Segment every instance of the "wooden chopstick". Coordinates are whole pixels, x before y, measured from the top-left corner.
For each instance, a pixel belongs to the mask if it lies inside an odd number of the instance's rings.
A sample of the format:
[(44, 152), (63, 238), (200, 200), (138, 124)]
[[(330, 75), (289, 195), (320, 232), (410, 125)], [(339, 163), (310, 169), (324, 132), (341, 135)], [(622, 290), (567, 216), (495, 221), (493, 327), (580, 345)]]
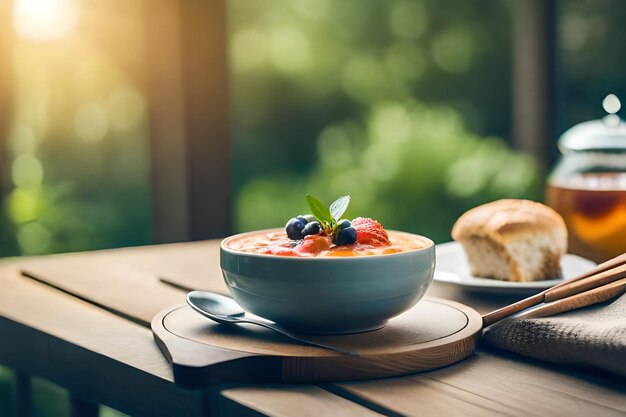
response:
[(594, 289), (626, 277), (626, 264), (624, 264), (588, 277), (565, 283), (562, 283), (558, 286), (553, 287), (547, 290), (544, 295), (544, 302), (552, 302), (566, 297), (584, 292), (588, 290)]
[(593, 289), (551, 302), (531, 310), (518, 317), (529, 318), (533, 318), (544, 317), (576, 309), (588, 306), (615, 298), (620, 295), (626, 293), (626, 278), (621, 279)]
[(601, 264), (586, 273), (577, 276), (569, 280), (558, 284), (539, 293), (527, 298), (489, 313), (483, 315), (483, 327), (489, 326), (503, 319), (519, 312), (543, 303), (555, 301), (559, 299), (568, 297), (609, 284), (622, 278), (626, 277), (626, 253)]
[(551, 287), (547, 291), (570, 284), (570, 283), (584, 279), (605, 271), (612, 269), (618, 266), (626, 264), (626, 253), (625, 253), (618, 256), (598, 265), (589, 271)]

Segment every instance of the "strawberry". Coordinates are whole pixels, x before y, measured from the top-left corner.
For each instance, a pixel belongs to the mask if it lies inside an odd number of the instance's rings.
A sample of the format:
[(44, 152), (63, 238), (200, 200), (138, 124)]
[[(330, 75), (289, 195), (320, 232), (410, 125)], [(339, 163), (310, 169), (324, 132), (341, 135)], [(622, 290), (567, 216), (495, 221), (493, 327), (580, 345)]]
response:
[(351, 225), (356, 229), (357, 235), (357, 243), (368, 244), (375, 246), (384, 246), (390, 244), (389, 236), (382, 226), (378, 221), (368, 218), (359, 217), (352, 220)]

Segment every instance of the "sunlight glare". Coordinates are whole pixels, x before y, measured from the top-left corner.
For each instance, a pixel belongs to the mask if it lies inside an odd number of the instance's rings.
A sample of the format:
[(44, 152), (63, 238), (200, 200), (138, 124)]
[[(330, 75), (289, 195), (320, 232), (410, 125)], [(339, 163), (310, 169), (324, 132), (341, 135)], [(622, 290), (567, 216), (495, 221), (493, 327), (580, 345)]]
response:
[(79, 18), (79, 6), (76, 0), (15, 0), (13, 12), (13, 26), (18, 36), (24, 40), (41, 41), (55, 40), (63, 38), (73, 32), (77, 25)]

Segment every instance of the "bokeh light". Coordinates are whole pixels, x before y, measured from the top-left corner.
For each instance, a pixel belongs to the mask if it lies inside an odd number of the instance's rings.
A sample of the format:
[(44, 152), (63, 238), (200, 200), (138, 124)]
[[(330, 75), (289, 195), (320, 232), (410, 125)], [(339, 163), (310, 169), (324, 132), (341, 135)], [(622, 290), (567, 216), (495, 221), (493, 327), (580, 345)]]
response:
[(582, 16), (573, 15), (564, 18), (559, 28), (560, 30), (560, 34), (561, 42), (565, 49), (572, 51), (578, 51), (584, 48), (589, 38), (591, 27), (589, 19)]
[(475, 55), (475, 44), (471, 32), (464, 29), (458, 28), (456, 29), (450, 29), (444, 32), (433, 40), (433, 57), (436, 64), (443, 70), (452, 73), (461, 73), (468, 69), (472, 63)]
[(120, 131), (130, 131), (138, 127), (144, 118), (145, 108), (144, 99), (140, 92), (133, 88), (127, 86), (118, 89), (111, 93), (106, 103), (106, 108), (111, 127)]
[(370, 55), (364, 54), (358, 54), (348, 61), (344, 69), (342, 75), (342, 86), (347, 95), (354, 100), (358, 102), (367, 103), (375, 102), (384, 98), (388, 89), (387, 83), (388, 83), (387, 75), (384, 68), (379, 61)]
[(30, 189), (18, 189), (13, 190), (8, 199), (8, 214), (13, 221), (18, 224), (22, 224), (36, 219), (43, 213), (45, 206), (42, 196), (42, 192), (40, 188)]
[(109, 121), (108, 116), (103, 106), (97, 103), (86, 103), (79, 106), (74, 117), (74, 124), (75, 132), (78, 138), (86, 142), (93, 143), (101, 141), (106, 135), (109, 129)]
[(347, 166), (352, 163), (352, 148), (348, 132), (343, 128), (339, 126), (330, 126), (323, 130), (320, 135), (317, 143), (320, 162), (334, 168), (340, 168), (344, 166)]
[(308, 67), (311, 63), (312, 58), (310, 48), (310, 43), (306, 36), (301, 30), (296, 27), (285, 26), (276, 28), (271, 31), (270, 38), (270, 52), (271, 60), (276, 69), (289, 73), (302, 71)]
[(328, 14), (332, 12), (332, 7), (331, 0), (292, 0), (293, 6), (296, 11), (303, 17), (308, 18), (319, 20), (325, 18)]
[(428, 26), (428, 22), (429, 18), (427, 9), (423, 3), (419, 1), (402, 1), (393, 5), (390, 16), (390, 26), (394, 34), (401, 38), (413, 40), (418, 39), (426, 30)]
[(49, 252), (53, 238), (49, 228), (38, 222), (29, 222), (31, 223), (24, 224), (19, 227), (17, 231), (17, 240), (23, 254), (28, 255), (40, 255)]
[(235, 70), (247, 71), (255, 69), (266, 64), (268, 57), (268, 39), (264, 32), (254, 29), (244, 28), (239, 30), (233, 35), (231, 43), (231, 49), (230, 53), (232, 58)]
[(18, 156), (13, 162), (12, 167), (12, 178), (13, 182), (17, 188), (27, 188), (38, 187), (42, 185), (44, 176), (44, 171), (41, 162), (34, 156), (27, 154)]
[(375, 109), (372, 116), (371, 129), (370, 134), (373, 140), (381, 144), (381, 147), (392, 147), (407, 140), (412, 132), (412, 123), (410, 117), (405, 107), (398, 103), (390, 102), (378, 104)]
[(387, 51), (386, 60), (386, 64), (389, 71), (393, 76), (402, 78), (411, 81), (418, 79), (424, 74), (427, 64), (427, 58), (420, 48), (414, 42), (400, 41), (390, 45)]
[(37, 147), (38, 141), (34, 129), (29, 125), (21, 123), (18, 123), (14, 125), (9, 133), (8, 138), (9, 148), (14, 155), (18, 155), (30, 153), (34, 153)]

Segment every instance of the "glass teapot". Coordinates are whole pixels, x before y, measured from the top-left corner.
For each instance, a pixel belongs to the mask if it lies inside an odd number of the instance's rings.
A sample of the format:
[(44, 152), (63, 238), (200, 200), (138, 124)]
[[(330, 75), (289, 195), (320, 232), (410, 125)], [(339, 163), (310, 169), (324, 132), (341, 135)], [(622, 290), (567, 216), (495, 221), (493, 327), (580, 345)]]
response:
[(569, 236), (569, 251), (597, 262), (601, 262), (626, 252), (626, 125), (617, 114), (621, 105), (616, 95), (608, 95), (602, 103), (608, 114), (602, 119), (589, 121), (576, 125), (564, 133), (559, 140), (558, 145), (562, 155), (548, 180), (546, 202), (562, 215), (568, 228)]

